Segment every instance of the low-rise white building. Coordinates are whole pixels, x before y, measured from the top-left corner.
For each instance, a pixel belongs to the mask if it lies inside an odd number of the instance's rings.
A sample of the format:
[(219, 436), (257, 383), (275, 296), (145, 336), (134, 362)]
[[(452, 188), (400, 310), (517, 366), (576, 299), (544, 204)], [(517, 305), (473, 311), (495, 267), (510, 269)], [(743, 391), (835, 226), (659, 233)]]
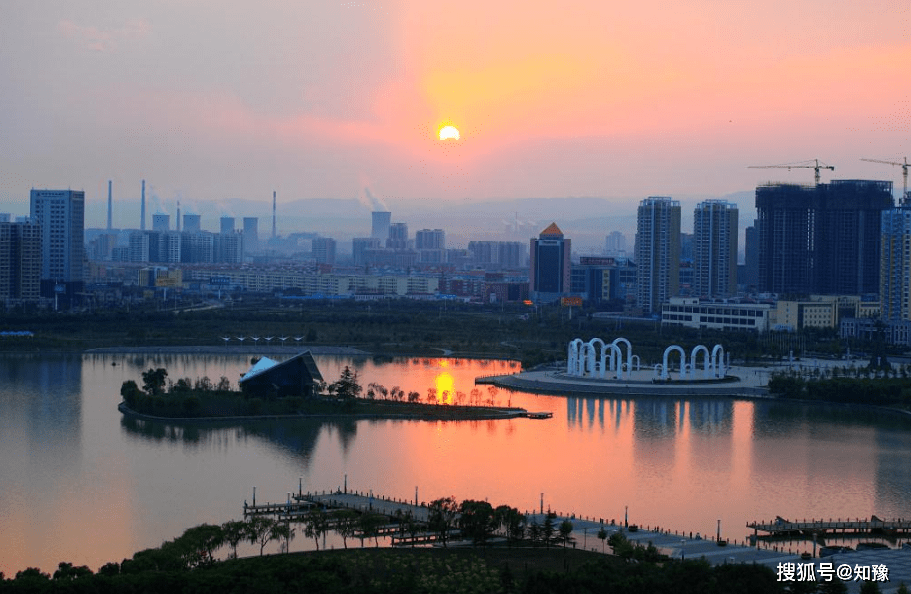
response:
[(662, 325), (719, 330), (747, 330), (759, 332), (769, 331), (771, 305), (766, 303), (746, 303), (735, 300), (704, 300), (696, 298), (672, 297), (670, 301), (662, 306)]

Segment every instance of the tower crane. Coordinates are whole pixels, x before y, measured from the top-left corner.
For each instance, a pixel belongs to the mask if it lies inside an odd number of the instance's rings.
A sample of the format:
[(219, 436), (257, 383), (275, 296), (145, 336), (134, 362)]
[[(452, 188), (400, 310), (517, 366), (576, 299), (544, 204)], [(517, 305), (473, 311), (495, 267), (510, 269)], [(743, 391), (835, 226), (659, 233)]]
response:
[(748, 168), (761, 168), (765, 169), (770, 168), (781, 168), (790, 170), (793, 168), (807, 168), (814, 169), (815, 173), (815, 184), (820, 185), (820, 170), (823, 169), (834, 171), (835, 167), (822, 163), (817, 159), (805, 161), (790, 164), (763, 166), (748, 166)]
[(899, 162), (883, 160), (861, 158), (862, 161), (898, 166), (902, 167), (903, 183), (902, 204), (908, 199), (908, 172), (909, 164), (906, 157), (904, 157), (904, 162)]

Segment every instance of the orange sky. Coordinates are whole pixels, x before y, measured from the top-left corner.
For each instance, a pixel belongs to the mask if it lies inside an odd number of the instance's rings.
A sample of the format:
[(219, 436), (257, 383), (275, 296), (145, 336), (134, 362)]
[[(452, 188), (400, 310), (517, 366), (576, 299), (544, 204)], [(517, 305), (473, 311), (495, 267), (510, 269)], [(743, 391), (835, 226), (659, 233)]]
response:
[[(750, 190), (770, 177), (746, 166), (819, 159), (836, 165), (838, 176), (899, 180), (899, 170), (860, 162), (860, 158), (898, 159), (909, 153), (911, 10), (906, 3), (769, 2), (764, 4), (699, 0), (684, 4), (576, 2), (536, 3), (463, 1), (303, 3), (274, 0), (254, 5), (238, 2), (120, 2), (115, 6), (40, 5), (14, 0), (0, 28), (0, 102), (10, 118), (0, 142), (0, 209), (8, 210), (32, 185), (97, 188), (110, 178), (131, 186), (144, 176), (161, 189), (162, 199), (271, 198), (271, 188), (280, 187), (283, 198), (354, 198), (364, 178), (372, 179), (374, 193), (394, 202), (429, 198), (451, 200), (588, 195), (628, 202), (650, 195), (722, 194)], [(444, 120), (459, 127), (462, 141), (442, 145), (435, 134)], [(783, 179), (807, 182), (812, 172), (799, 171)]]

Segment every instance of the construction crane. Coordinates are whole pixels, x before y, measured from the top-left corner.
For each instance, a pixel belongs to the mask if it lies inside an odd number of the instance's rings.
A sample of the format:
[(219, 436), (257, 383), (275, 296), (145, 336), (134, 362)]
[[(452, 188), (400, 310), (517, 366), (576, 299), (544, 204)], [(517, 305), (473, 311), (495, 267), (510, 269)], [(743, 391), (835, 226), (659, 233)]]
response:
[(816, 185), (820, 185), (820, 170), (822, 169), (835, 170), (834, 166), (827, 165), (816, 159), (810, 161), (806, 161), (789, 164), (765, 166), (748, 166), (748, 168), (760, 168), (764, 169), (773, 168), (779, 168), (791, 170), (793, 168), (810, 168), (815, 170), (815, 181)]
[(902, 167), (903, 173), (903, 187), (902, 200), (903, 204), (907, 200), (908, 194), (908, 172), (909, 164), (907, 161), (907, 157), (904, 157), (904, 162), (899, 162), (883, 160), (862, 158), (861, 161), (892, 165)]

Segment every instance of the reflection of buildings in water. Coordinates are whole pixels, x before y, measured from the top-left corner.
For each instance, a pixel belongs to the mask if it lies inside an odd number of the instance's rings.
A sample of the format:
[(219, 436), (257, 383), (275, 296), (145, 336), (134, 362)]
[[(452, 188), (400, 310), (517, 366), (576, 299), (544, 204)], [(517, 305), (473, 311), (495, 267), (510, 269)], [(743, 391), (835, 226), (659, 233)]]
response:
[(5, 396), (0, 402), (0, 415), (12, 427), (25, 427), (27, 432), (26, 438), (29, 455), (50, 460), (50, 466), (59, 468), (64, 472), (81, 457), (82, 423), (82, 355), (59, 354), (43, 354), (3, 357), (0, 361), (0, 382)]
[(196, 423), (171, 423), (123, 417), (120, 425), (127, 433), (157, 442), (169, 442), (180, 443), (197, 449), (226, 450), (234, 442), (242, 442), (251, 437), (261, 438), (284, 454), (308, 466), (320, 436), (324, 431), (331, 435), (336, 434), (343, 453), (347, 455), (357, 431), (357, 421), (353, 419), (333, 419), (329, 420), (301, 419), (250, 420), (238, 425), (234, 422), (204, 424)]
[(903, 427), (878, 427), (874, 430), (876, 447), (875, 472), (874, 513), (885, 519), (892, 519), (896, 517), (906, 517), (907, 510), (911, 508), (911, 434), (908, 430), (908, 424), (906, 420)]
[(644, 398), (635, 400), (634, 427), (634, 432), (637, 438), (643, 438), (648, 439), (673, 437), (677, 432), (677, 405), (674, 400)]
[(706, 400), (688, 400), (689, 412), (688, 416), (690, 427), (694, 432), (711, 435), (722, 434), (731, 434), (733, 427), (733, 400), (728, 399)]
[(577, 425), (582, 428), (587, 425), (588, 429), (594, 426), (596, 419), (600, 428), (604, 429), (604, 417), (605, 399), (601, 398), (589, 398), (567, 397), (567, 422), (570, 427)]

